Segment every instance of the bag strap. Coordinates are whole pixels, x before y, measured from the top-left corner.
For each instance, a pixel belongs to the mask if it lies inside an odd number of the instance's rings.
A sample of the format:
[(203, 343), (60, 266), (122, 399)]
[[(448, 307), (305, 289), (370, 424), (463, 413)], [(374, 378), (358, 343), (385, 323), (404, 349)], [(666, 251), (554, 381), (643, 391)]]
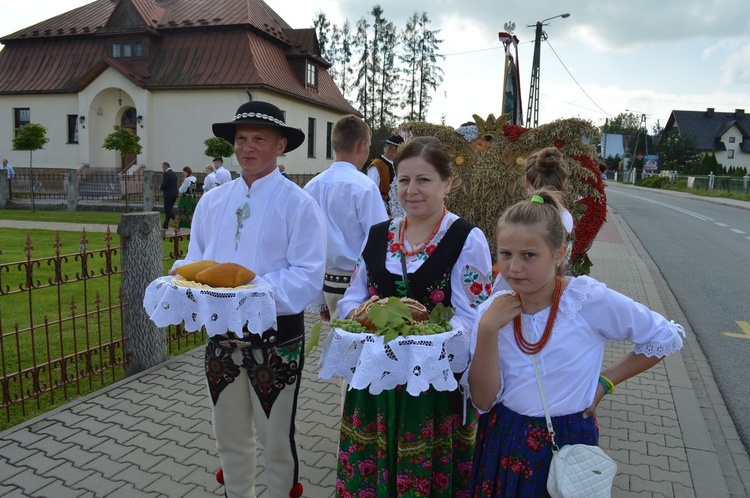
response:
[[(551, 438), (553, 452), (560, 451), (555, 441), (555, 432), (553, 427), (543, 386), (536, 359), (536, 355), (531, 355), (532, 364), (544, 410), (546, 423), (549, 434)], [(525, 324), (522, 316), (521, 319), (521, 326), (523, 335), (526, 336), (525, 331)]]

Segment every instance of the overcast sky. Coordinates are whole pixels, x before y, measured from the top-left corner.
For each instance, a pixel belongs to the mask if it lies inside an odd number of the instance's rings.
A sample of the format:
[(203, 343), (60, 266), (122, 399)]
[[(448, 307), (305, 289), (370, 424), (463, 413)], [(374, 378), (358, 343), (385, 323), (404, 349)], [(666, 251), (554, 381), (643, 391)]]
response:
[[(534, 28), (526, 25), (567, 12), (571, 17), (552, 19), (545, 28), (549, 40), (541, 44), (539, 124), (560, 118), (581, 117), (599, 125), (627, 109), (646, 115), (649, 128), (658, 120), (664, 126), (671, 110), (702, 110), (713, 106), (717, 111), (750, 110), (750, 0), (633, 0), (626, 2), (580, 0), (565, 1), (543, 0), (510, 1), (502, 0), (390, 0), (368, 3), (361, 0), (266, 0), (267, 4), (294, 28), (311, 27), (316, 12), (324, 11), (333, 23), (341, 25), (346, 18), (354, 24), (378, 3), (383, 7), (385, 17), (401, 28), (411, 13), (426, 11), (444, 41), (441, 47), (445, 80), (436, 93), (428, 115), (430, 121), (439, 122), (444, 115), (447, 124), (456, 127), (476, 114), (486, 117), (490, 112), (499, 115), (503, 68), (503, 53), (498, 33), (508, 21), (516, 24), (515, 34), (520, 38), (519, 59), (524, 120), (527, 108), (533, 50)], [(89, 2), (85, 0), (0, 0), (0, 34), (7, 34)]]

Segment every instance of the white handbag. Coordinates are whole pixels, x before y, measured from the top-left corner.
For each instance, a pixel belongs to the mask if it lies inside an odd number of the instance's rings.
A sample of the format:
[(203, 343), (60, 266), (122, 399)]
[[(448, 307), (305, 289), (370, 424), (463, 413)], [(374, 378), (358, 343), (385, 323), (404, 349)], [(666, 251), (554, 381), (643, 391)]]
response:
[(555, 441), (555, 434), (552, 424), (535, 356), (531, 358), (544, 410), (547, 428), (551, 438), (553, 454), (547, 481), (547, 489), (552, 498), (610, 498), (614, 478), (617, 472), (617, 464), (598, 446), (580, 444), (566, 445), (559, 449)]

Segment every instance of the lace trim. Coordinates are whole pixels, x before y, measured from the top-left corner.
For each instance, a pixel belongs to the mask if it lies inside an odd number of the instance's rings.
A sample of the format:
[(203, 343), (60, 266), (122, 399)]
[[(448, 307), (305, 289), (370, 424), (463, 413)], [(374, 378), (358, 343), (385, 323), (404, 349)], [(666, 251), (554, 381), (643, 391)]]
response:
[(659, 344), (650, 342), (645, 344), (638, 344), (633, 346), (633, 352), (637, 354), (642, 354), (648, 357), (656, 357), (663, 358), (676, 352), (682, 349), (683, 345), (682, 337), (686, 337), (686, 332), (682, 326), (670, 321), (668, 327), (659, 331), (658, 336), (654, 339), (665, 338), (669, 336), (675, 337), (671, 342)]
[(572, 280), (564, 290), (556, 321), (555, 328), (564, 327), (578, 315), (584, 304), (588, 299), (592, 287), (595, 281), (588, 277), (583, 276)]

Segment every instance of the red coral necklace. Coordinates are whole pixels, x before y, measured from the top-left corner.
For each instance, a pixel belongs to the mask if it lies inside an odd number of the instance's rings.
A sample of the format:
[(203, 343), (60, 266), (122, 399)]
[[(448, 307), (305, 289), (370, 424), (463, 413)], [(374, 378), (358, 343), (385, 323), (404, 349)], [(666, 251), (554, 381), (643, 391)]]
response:
[(406, 256), (410, 257), (420, 253), (425, 249), (436, 235), (437, 234), (448, 211), (444, 206), (442, 215), (436, 226), (429, 236), (425, 240), (410, 251), (406, 249), (404, 242), (405, 235), (407, 227), (407, 216), (405, 215), (400, 231), (399, 242), (400, 251)]
[(524, 336), (522, 330), (521, 313), (514, 318), (514, 339), (520, 350), (527, 355), (534, 355), (541, 351), (547, 343), (549, 341), (559, 307), (562, 291), (562, 280), (560, 276), (556, 276), (555, 286), (552, 298), (552, 302), (547, 322), (543, 334), (539, 341), (535, 343), (527, 341)]

